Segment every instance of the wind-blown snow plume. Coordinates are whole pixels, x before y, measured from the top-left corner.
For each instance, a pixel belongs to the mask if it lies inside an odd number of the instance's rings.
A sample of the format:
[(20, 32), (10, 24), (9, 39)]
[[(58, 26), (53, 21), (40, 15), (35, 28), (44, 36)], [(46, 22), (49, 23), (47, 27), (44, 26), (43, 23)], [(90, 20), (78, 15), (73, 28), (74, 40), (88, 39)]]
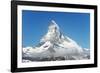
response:
[(45, 35), (41, 38), (39, 43), (38, 46), (33, 47), (35, 48), (29, 47), (23, 48), (23, 60), (38, 61), (43, 61), (58, 60), (74, 60), (87, 59), (89, 58), (89, 54), (85, 53), (84, 52), (84, 48), (83, 50), (81, 46), (80, 46), (73, 40), (67, 36), (63, 35), (62, 32), (61, 32), (59, 27), (54, 20), (52, 20), (48, 28), (48, 30), (46, 34), (47, 35)]

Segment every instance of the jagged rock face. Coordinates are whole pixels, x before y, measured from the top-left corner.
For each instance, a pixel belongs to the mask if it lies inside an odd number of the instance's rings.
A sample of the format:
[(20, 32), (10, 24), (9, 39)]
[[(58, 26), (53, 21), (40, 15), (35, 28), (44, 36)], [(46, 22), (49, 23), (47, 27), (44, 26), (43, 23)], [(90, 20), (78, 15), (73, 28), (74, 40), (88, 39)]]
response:
[(46, 34), (46, 35), (43, 36), (38, 45), (39, 46), (37, 46), (33, 48), (32, 47), (28, 48), (23, 48), (23, 59), (34, 61), (47, 61), (62, 60), (72, 60), (83, 59), (87, 59), (87, 55), (85, 54), (84, 56), (84, 50), (74, 41), (68, 37), (64, 35), (63, 34), (60, 30), (59, 26), (58, 26), (54, 20), (52, 20), (48, 28), (48, 30)]

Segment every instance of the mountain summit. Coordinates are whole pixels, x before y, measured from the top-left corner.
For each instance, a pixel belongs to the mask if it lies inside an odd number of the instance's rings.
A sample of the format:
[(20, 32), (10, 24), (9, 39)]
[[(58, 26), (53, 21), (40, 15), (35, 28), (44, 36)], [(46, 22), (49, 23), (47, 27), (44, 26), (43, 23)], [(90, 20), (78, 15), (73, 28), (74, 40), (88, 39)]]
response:
[(39, 44), (33, 48), (34, 47), (29, 47), (23, 48), (23, 53), (22, 57), (23, 55), (23, 60), (36, 61), (48, 61), (63, 60), (74, 60), (87, 59), (89, 58), (89, 54), (87, 54), (84, 52), (84, 48), (83, 50), (82, 47), (79, 46), (75, 41), (70, 38), (66, 36), (61, 32), (59, 27), (55, 21), (53, 20), (51, 20), (50, 24), (49, 24), (47, 33), (41, 38)]
[(48, 28), (48, 32), (46, 34), (41, 40), (40, 42), (44, 42), (49, 41), (54, 42), (54, 40), (58, 40), (60, 35), (59, 27), (54, 20), (52, 20)]

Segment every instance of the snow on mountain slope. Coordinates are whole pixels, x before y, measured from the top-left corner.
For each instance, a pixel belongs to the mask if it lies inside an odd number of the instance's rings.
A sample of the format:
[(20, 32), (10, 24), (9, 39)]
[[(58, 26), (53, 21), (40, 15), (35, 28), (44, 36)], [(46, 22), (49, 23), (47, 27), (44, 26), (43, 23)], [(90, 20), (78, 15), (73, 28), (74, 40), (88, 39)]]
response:
[[(23, 60), (26, 59), (24, 60), (39, 61), (43, 61), (58, 60), (72, 60), (83, 59), (87, 59), (89, 58), (88, 54), (89, 56), (89, 54), (83, 52), (87, 52), (83, 49), (82, 48), (82, 47), (78, 45), (75, 41), (68, 37), (62, 34), (62, 32), (61, 32), (59, 27), (54, 20), (52, 20), (48, 28), (48, 30), (46, 34), (47, 35), (45, 35), (41, 38), (38, 46), (34, 47), (35, 48), (29, 47), (23, 48)], [(87, 57), (88, 55), (88, 58)]]

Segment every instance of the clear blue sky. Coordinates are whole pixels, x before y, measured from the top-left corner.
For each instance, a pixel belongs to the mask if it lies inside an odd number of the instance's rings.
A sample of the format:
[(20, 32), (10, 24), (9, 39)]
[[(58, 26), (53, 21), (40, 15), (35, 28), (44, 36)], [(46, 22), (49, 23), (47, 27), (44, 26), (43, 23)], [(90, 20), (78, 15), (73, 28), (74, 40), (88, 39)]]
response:
[(55, 20), (55, 21), (58, 25), (63, 33), (67, 36), (74, 40), (81, 46), (84, 48), (90, 48), (90, 14), (88, 13), (76, 13), (72, 12), (74, 13), (68, 12), (70, 13), (66, 12), (55, 12), (39, 11), (35, 11), (23, 10), (22, 13), (22, 31), (23, 35), (22, 33), (23, 41), (22, 39), (23, 45), (23, 47), (30, 46), (34, 46), (38, 44), (40, 40), (43, 36), (44, 35), (45, 35), (48, 29), (48, 26), (51, 20)]

